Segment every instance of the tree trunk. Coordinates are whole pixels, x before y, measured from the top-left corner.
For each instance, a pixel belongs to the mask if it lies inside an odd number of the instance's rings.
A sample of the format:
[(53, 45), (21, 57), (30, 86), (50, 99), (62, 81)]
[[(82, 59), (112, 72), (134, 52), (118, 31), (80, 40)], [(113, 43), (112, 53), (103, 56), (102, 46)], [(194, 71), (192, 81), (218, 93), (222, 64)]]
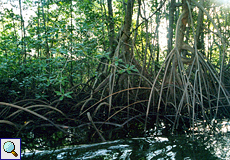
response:
[(174, 18), (174, 13), (176, 8), (175, 4), (175, 0), (171, 0), (170, 6), (169, 9), (169, 20), (168, 35), (168, 51), (167, 53), (169, 54), (171, 52), (172, 48), (173, 30)]
[(110, 56), (111, 58), (114, 53), (115, 49), (115, 41), (114, 36), (115, 38), (114, 27), (113, 13), (112, 4), (112, 0), (107, 0), (108, 6), (108, 15), (109, 31), (109, 35), (108, 33), (110, 48)]
[(130, 52), (130, 31), (132, 23), (132, 17), (134, 1), (136, 0), (128, 0), (127, 5), (125, 19), (124, 24), (124, 28), (122, 36), (122, 40), (124, 45), (123, 44), (122, 51), (123, 53), (121, 54), (124, 54), (124, 61), (127, 63), (129, 63), (131, 59), (132, 55)]
[[(199, 11), (197, 23), (196, 38), (196, 42), (198, 50), (199, 49), (204, 49), (204, 36), (202, 36), (203, 28), (203, 12), (200, 8)], [(205, 0), (201, 0), (200, 3), (203, 7), (204, 1)]]

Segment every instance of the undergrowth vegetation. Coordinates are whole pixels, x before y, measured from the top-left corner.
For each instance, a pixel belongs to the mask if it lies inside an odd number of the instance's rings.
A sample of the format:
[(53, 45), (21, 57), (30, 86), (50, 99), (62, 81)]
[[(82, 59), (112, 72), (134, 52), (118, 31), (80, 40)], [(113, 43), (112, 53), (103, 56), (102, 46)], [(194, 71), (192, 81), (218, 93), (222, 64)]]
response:
[[(229, 117), (229, 82), (229, 30), (229, 14), (225, 15), (222, 9), (229, 13), (229, 9), (222, 5), (214, 6), (215, 2), (191, 1), (184, 0), (176, 5), (171, 5), (175, 2), (155, 1), (144, 3), (138, 1), (128, 0), (124, 4), (120, 1), (71, 1), (26, 1), (18, 6), (19, 10), (26, 6), (34, 10), (34, 15), (24, 16), (22, 10), (19, 15), (9, 8), (1, 8), (0, 23), (0, 127), (6, 129), (1, 131), (1, 137), (21, 137), (25, 143), (22, 147), (32, 149), (46, 146), (46, 147), (103, 141), (120, 138), (141, 136), (145, 135), (149, 136), (158, 134), (183, 133), (194, 135), (198, 125), (211, 126), (216, 119)], [(164, 32), (168, 31), (168, 38), (159, 30), (164, 20), (172, 24), (165, 28)], [(160, 43), (160, 38), (164, 36), (168, 44)], [(176, 18), (171, 17), (175, 12)], [(146, 13), (147, 9), (152, 11)], [(226, 20), (225, 24), (220, 22)]]

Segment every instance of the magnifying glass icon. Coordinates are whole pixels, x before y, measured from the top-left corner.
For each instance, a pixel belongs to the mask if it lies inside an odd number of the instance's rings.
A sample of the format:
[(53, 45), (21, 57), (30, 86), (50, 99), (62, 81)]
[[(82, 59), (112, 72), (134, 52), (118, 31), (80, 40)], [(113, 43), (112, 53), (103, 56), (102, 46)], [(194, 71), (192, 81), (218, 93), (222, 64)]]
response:
[(9, 141), (8, 141), (4, 143), (3, 147), (5, 152), (10, 153), (11, 153), (16, 157), (19, 155), (13, 150), (15, 150), (15, 146), (13, 142)]

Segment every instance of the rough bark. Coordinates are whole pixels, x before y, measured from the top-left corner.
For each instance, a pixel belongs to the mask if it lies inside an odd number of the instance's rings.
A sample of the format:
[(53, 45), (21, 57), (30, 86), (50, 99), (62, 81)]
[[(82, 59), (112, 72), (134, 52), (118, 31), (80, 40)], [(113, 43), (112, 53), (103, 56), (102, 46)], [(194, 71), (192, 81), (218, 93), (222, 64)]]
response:
[[(197, 23), (196, 37), (197, 47), (199, 49), (200, 49), (204, 46), (202, 46), (203, 42), (204, 41), (202, 36), (201, 35), (203, 31), (203, 12), (200, 8), (199, 11)], [(203, 7), (204, 1), (205, 0), (201, 0), (200, 3)]]
[(123, 43), (123, 46), (121, 50), (123, 55), (122, 54), (124, 62), (129, 63), (131, 63), (135, 65), (137, 69), (141, 72), (142, 70), (143, 75), (148, 77), (149, 75), (149, 74), (145, 66), (142, 67), (137, 60), (133, 57), (133, 53), (130, 51), (131, 45), (130, 32), (132, 24), (132, 17), (134, 2), (136, 0), (128, 0), (127, 5), (125, 18), (124, 25), (123, 33), (121, 39)]
[(110, 48), (110, 57), (112, 57), (114, 53), (115, 49), (115, 37), (114, 26), (113, 13), (112, 0), (107, 0), (108, 6), (108, 20), (109, 26), (108, 24), (109, 30), (109, 35), (108, 33)]
[(176, 48), (178, 49), (179, 53), (181, 52), (183, 41), (184, 43), (184, 35), (186, 27), (186, 25), (188, 21), (188, 17), (189, 13), (188, 8), (186, 3), (184, 3), (183, 6), (182, 13), (177, 22), (176, 33)]
[(127, 63), (130, 62), (132, 55), (131, 57), (130, 50), (130, 33), (132, 22), (132, 16), (133, 10), (134, 0), (128, 0), (127, 5), (125, 18), (124, 25), (123, 35), (122, 37), (123, 43), (123, 47), (125, 47), (121, 50), (124, 52), (125, 59), (123, 60)]
[(171, 52), (172, 48), (173, 31), (174, 17), (174, 13), (176, 8), (175, 4), (175, 0), (171, 0), (170, 6), (169, 9), (169, 20), (168, 35), (168, 54)]

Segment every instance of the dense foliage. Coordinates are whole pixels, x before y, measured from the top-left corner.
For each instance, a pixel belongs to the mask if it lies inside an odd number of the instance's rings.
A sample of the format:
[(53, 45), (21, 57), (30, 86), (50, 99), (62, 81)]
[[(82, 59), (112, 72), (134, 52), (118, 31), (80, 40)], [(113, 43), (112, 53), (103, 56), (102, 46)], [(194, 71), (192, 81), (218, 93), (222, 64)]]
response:
[[(85, 137), (86, 142), (97, 134), (102, 140), (126, 136), (142, 135), (147, 128), (169, 127), (172, 131), (177, 130), (193, 130), (200, 119), (210, 124), (214, 118), (223, 118), (229, 115), (229, 73), (229, 35), (230, 15), (229, 4), (224, 4), (218, 1), (174, 1), (163, 1), (155, 0), (151, 1), (129, 0), (118, 1), (106, 0), (44, 0), (38, 1), (22, 0), (18, 1), (12, 1), (11, 5), (6, 1), (1, 2), (0, 17), (0, 102), (8, 102), (0, 104), (4, 111), (0, 113), (0, 122), (2, 126), (15, 126), (14, 130), (9, 127), (8, 132), (15, 136), (28, 137), (30, 133), (26, 134), (27, 130), (39, 133), (35, 128), (45, 127), (47, 122), (58, 129), (65, 129), (58, 132), (54, 129), (46, 133), (54, 136), (53, 141), (70, 136)], [(8, 118), (12, 116), (19, 119), (14, 121)], [(45, 117), (32, 117), (37, 113)], [(72, 134), (67, 136), (63, 132)]]

